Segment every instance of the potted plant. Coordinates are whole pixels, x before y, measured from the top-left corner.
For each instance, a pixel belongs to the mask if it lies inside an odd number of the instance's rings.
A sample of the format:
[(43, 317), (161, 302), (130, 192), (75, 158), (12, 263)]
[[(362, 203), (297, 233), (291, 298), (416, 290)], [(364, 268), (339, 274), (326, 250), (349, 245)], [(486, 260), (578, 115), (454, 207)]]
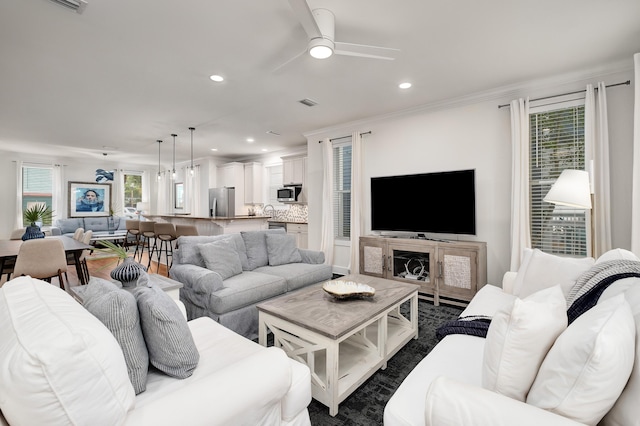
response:
[(109, 252), (114, 254), (123, 261), (110, 272), (111, 278), (120, 282), (123, 287), (135, 287), (140, 274), (147, 271), (146, 267), (135, 261), (133, 257), (129, 255), (128, 251), (124, 247), (117, 245), (111, 241), (107, 240), (100, 240), (98, 243), (106, 248), (97, 248), (96, 250), (104, 252)]
[(28, 224), (22, 238), (23, 241), (28, 239), (43, 238), (45, 236), (38, 224), (47, 221), (47, 222), (51, 220), (54, 211), (47, 205), (43, 203), (36, 203), (26, 209), (23, 213), (24, 223)]

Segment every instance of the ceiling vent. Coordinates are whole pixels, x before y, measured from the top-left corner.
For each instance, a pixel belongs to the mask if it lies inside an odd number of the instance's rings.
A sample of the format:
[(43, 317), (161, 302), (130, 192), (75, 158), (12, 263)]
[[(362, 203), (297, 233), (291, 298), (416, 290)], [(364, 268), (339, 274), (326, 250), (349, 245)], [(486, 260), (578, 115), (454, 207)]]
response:
[(299, 102), (304, 105), (309, 107), (313, 107), (314, 106), (318, 103), (310, 99), (306, 98), (299, 101)]
[(86, 7), (88, 3), (86, 1), (82, 0), (49, 0), (54, 3), (58, 4), (76, 12), (80, 14), (83, 13), (83, 12)]
[(281, 134), (271, 130), (266, 131), (267, 134), (275, 135), (276, 136), (280, 136)]

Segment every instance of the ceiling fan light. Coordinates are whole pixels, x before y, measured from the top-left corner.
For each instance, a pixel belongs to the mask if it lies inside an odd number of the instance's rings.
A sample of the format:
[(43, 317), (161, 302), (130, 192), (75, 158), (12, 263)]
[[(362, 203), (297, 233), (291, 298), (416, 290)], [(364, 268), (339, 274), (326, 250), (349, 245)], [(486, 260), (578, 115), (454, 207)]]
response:
[(333, 55), (334, 47), (334, 43), (327, 39), (321, 38), (317, 38), (309, 41), (309, 54), (313, 57), (317, 59), (325, 59)]

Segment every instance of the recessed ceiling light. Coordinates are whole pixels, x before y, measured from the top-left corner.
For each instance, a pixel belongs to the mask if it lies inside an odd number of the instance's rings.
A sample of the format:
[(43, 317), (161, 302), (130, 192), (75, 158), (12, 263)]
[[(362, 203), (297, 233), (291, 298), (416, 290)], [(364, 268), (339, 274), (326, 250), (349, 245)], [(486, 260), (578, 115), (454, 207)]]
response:
[(255, 141), (254, 138), (249, 137), (249, 138), (246, 139), (246, 142), (251, 143), (253, 143)]
[(224, 81), (224, 78), (222, 76), (218, 75), (212, 75), (211, 74), (210, 79), (215, 82), (220, 82)]
[(401, 83), (397, 86), (401, 89), (407, 89), (411, 87), (412, 85), (412, 84), (408, 82), (404, 82), (402, 83)]
[(268, 152), (268, 149), (266, 148), (261, 149), (262, 152)]
[(211, 148), (211, 151), (218, 151), (218, 149), (216, 148)]

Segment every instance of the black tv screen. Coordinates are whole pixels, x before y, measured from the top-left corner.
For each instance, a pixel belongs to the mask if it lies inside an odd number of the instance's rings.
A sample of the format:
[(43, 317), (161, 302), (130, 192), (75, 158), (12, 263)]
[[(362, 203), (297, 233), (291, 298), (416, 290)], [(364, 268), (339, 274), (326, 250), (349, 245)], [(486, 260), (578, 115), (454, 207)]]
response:
[(395, 176), (371, 177), (371, 223), (372, 231), (403, 231), (423, 233), (464, 234), (476, 235), (475, 204), (475, 170), (453, 171)]

